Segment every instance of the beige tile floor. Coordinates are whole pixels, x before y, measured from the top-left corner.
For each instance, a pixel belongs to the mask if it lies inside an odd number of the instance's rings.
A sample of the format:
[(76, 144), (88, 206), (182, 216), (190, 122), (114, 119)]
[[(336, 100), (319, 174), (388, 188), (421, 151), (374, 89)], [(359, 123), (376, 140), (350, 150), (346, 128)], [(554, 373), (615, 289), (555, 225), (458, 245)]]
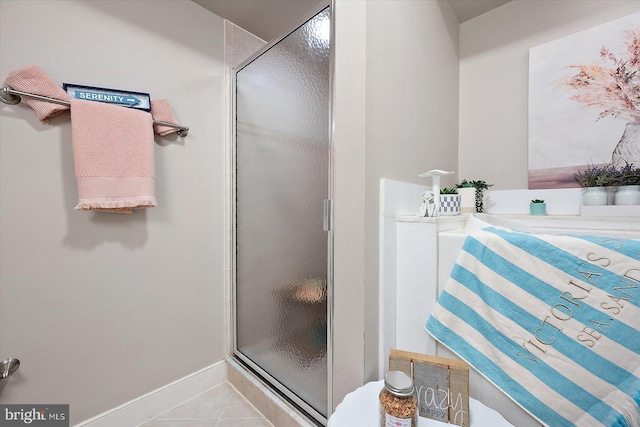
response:
[(229, 383), (225, 382), (195, 397), (141, 425), (138, 427), (274, 427), (271, 423), (254, 407)]

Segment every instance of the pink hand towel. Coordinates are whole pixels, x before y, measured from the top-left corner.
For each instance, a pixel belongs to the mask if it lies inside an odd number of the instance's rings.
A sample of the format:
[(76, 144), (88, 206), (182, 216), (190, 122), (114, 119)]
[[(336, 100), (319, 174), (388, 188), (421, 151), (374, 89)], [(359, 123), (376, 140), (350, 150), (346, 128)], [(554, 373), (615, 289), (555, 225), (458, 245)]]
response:
[(144, 111), (97, 102), (71, 99), (71, 121), (74, 162), (79, 194), (79, 202), (75, 209), (130, 213), (133, 208), (156, 207), (155, 188), (154, 140), (151, 114)]
[[(69, 96), (61, 87), (52, 81), (40, 67), (36, 65), (32, 65), (12, 72), (6, 77), (5, 84), (15, 90), (49, 97), (69, 102)], [(49, 119), (63, 111), (68, 110), (68, 106), (51, 103), (24, 96), (22, 99), (37, 112), (39, 120), (44, 124), (49, 124)]]
[[(158, 99), (156, 100), (151, 100), (151, 112), (153, 120), (176, 124), (178, 123), (174, 116), (173, 111), (167, 99)], [(159, 125), (154, 125), (154, 132), (162, 136), (177, 132), (180, 129), (171, 127)]]

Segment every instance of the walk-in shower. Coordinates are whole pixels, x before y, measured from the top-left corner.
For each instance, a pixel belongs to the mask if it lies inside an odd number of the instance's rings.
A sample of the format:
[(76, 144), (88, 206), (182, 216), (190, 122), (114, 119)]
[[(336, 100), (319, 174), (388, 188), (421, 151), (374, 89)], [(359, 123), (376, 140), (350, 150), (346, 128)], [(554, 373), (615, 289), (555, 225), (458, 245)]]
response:
[(325, 425), (330, 403), (329, 298), (331, 283), (331, 165), (330, 157), (331, 43), (331, 8), (326, 6), (293, 31), (272, 43), (233, 71), (234, 96), (234, 174), (233, 256), (234, 356), (317, 422)]

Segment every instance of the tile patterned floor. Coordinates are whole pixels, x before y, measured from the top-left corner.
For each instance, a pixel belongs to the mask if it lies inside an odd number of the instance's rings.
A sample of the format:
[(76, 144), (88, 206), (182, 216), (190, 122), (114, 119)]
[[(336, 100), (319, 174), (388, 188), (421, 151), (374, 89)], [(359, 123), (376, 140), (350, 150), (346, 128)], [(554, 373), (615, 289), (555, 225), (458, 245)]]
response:
[(230, 383), (226, 382), (201, 394), (141, 425), (138, 427), (274, 427), (271, 423), (236, 390)]

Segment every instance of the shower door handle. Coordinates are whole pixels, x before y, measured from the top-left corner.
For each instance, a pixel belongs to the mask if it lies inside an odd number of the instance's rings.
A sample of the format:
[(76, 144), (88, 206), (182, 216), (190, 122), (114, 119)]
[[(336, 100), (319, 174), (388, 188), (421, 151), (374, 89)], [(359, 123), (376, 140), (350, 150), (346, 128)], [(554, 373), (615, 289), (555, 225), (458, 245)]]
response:
[(324, 199), (323, 202), (323, 231), (332, 231), (333, 225), (333, 199)]

